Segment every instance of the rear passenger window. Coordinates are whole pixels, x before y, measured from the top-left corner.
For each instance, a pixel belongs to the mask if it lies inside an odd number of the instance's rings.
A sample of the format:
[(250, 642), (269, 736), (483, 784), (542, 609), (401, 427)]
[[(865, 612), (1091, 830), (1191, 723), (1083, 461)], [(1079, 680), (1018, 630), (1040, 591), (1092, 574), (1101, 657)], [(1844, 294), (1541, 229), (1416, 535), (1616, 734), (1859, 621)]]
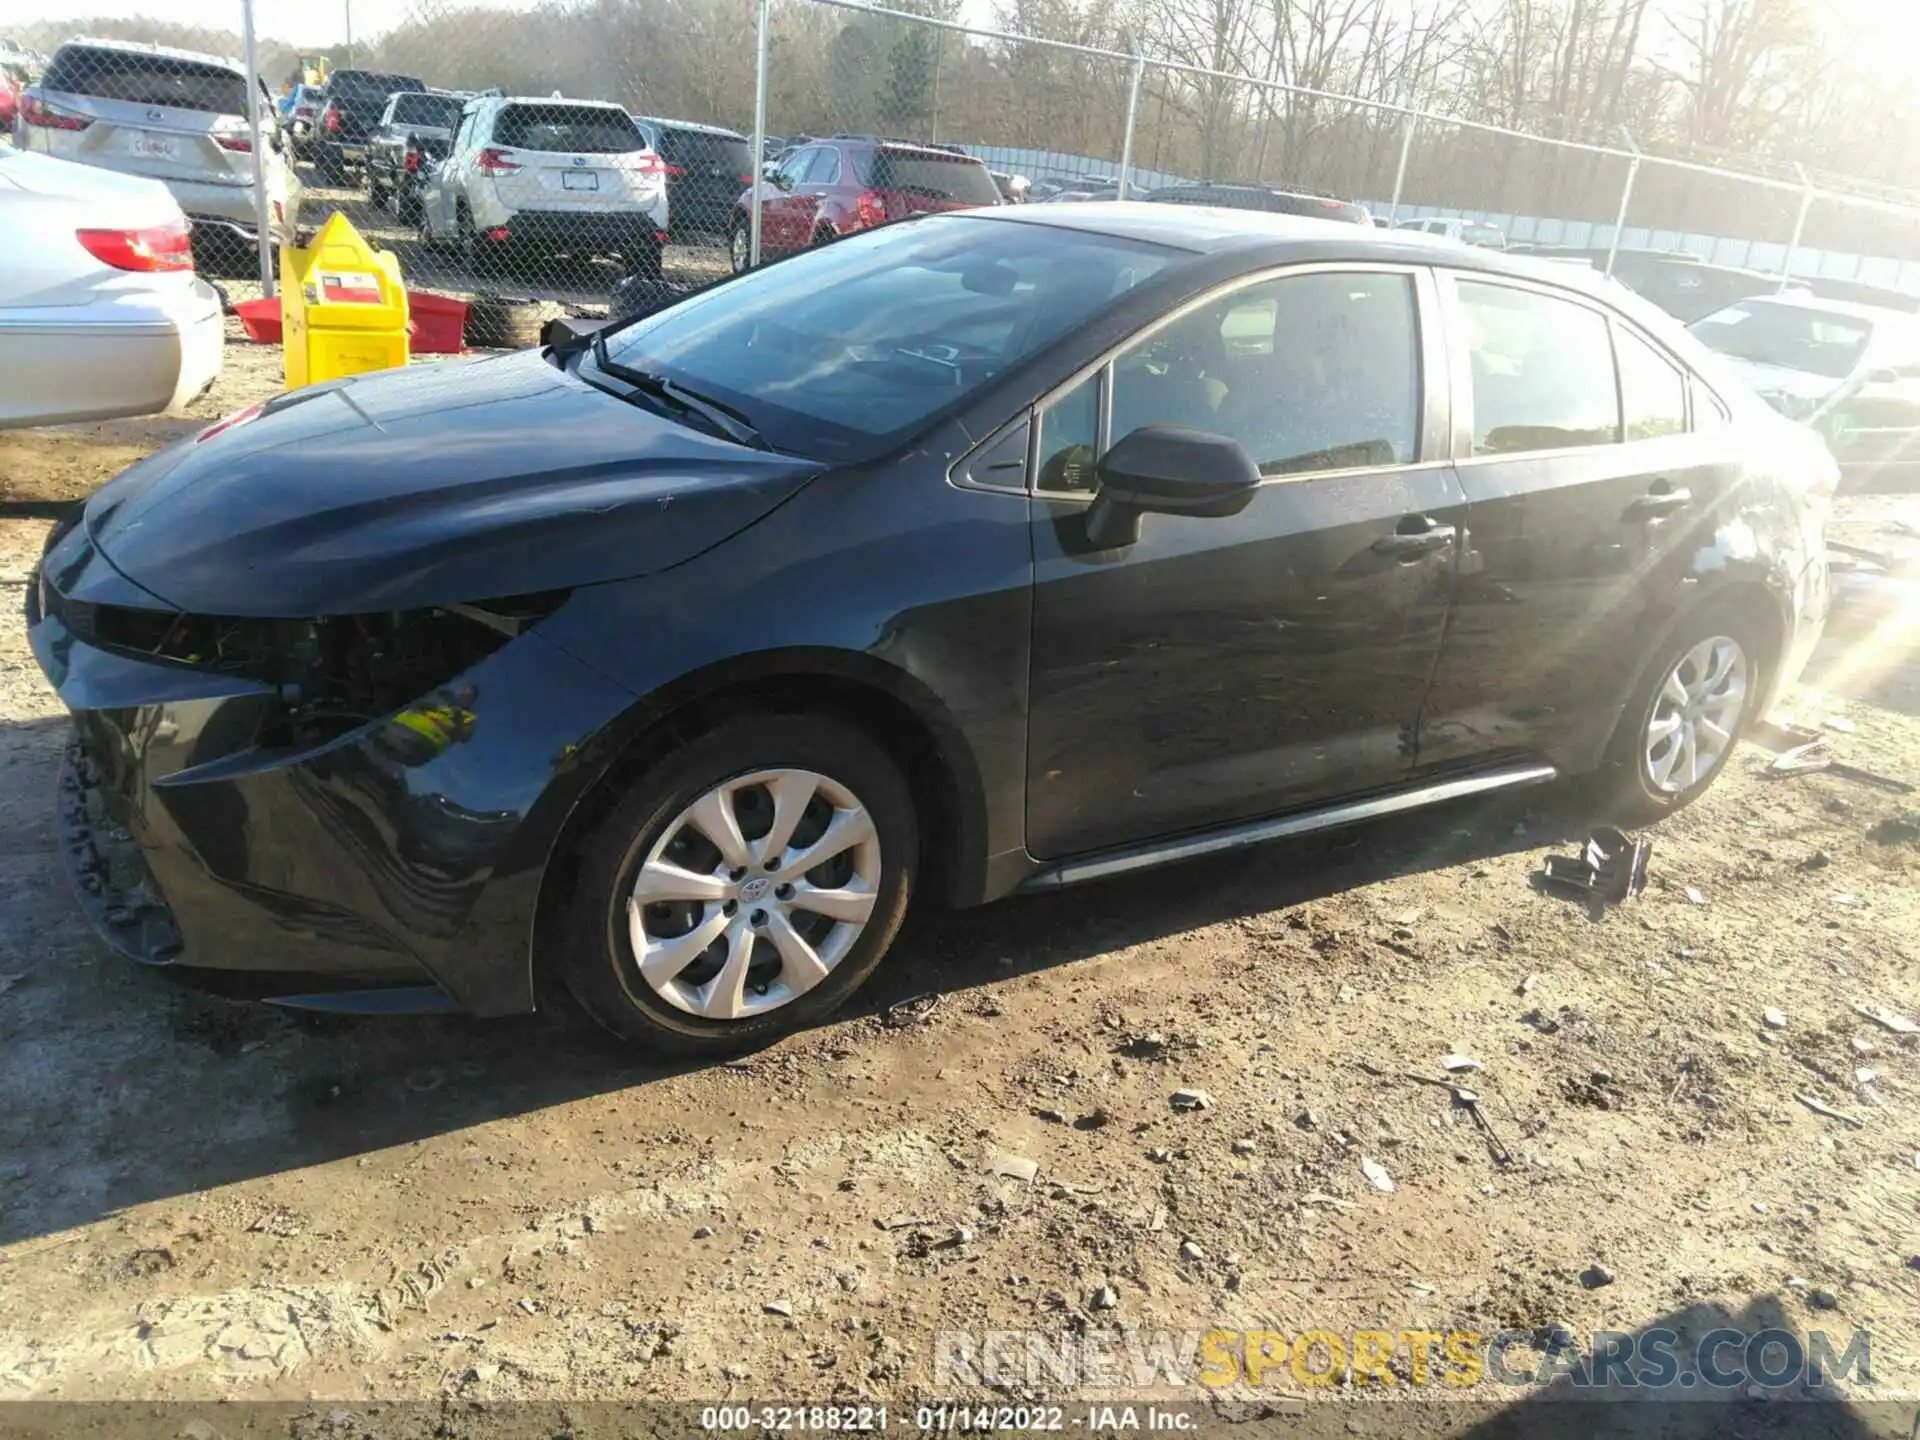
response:
[(1626, 327), (1616, 327), (1616, 343), (1627, 440), (1636, 441), (1686, 432), (1687, 380), (1681, 371), (1645, 341)]
[(1457, 289), (1470, 359), (1474, 454), (1478, 456), (1513, 454), (1618, 442), (1620, 435), (1620, 409), (1608, 323), (1600, 313), (1579, 304), (1537, 292), (1459, 279)]
[(805, 183), (814, 184), (832, 184), (838, 182), (840, 167), (839, 151), (830, 148), (822, 148), (816, 154), (806, 174)]

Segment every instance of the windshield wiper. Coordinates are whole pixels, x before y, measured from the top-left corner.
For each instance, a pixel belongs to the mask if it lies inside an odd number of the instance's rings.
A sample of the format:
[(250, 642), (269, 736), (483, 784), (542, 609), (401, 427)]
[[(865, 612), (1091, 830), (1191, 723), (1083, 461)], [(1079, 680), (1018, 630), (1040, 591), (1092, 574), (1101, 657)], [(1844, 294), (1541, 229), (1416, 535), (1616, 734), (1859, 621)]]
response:
[(631, 384), (637, 389), (668, 404), (681, 413), (697, 415), (725, 438), (753, 449), (772, 450), (771, 446), (739, 410), (663, 376), (623, 364), (611, 358), (603, 334), (595, 333), (591, 339), (592, 354), (598, 367), (608, 375)]

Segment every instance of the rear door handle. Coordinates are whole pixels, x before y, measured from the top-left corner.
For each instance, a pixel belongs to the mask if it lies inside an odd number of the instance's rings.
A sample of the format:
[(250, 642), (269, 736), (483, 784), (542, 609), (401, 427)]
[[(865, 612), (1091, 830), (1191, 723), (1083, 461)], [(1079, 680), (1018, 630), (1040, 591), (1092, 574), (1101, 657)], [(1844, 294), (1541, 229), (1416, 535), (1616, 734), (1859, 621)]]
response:
[(1692, 504), (1691, 491), (1685, 488), (1661, 488), (1652, 490), (1632, 502), (1628, 507), (1625, 518), (1632, 520), (1655, 519), (1686, 509)]
[(1451, 546), (1457, 537), (1457, 527), (1450, 524), (1429, 524), (1425, 529), (1409, 532), (1399, 531), (1379, 537), (1370, 547), (1374, 553), (1403, 560), (1415, 558)]

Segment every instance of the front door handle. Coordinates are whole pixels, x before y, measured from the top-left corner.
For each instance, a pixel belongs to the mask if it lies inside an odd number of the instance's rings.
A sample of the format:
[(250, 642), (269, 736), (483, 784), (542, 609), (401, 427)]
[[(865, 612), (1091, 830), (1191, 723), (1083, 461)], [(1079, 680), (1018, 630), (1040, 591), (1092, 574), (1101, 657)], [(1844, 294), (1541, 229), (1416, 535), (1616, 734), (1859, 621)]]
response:
[(1400, 560), (1414, 559), (1452, 545), (1458, 535), (1455, 525), (1429, 523), (1421, 530), (1399, 531), (1379, 537), (1370, 547), (1374, 553)]
[(1625, 518), (1632, 520), (1657, 519), (1683, 510), (1691, 506), (1693, 497), (1687, 488), (1667, 488), (1663, 483), (1629, 504)]

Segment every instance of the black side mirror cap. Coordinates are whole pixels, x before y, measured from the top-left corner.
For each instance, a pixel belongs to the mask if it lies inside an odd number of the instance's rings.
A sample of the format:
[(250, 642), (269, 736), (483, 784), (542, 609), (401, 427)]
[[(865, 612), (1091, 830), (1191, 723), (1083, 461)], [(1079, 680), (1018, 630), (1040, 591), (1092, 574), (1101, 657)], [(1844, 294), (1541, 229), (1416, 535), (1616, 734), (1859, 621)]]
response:
[(1141, 514), (1156, 513), (1203, 518), (1227, 517), (1243, 511), (1262, 480), (1257, 464), (1237, 440), (1216, 433), (1179, 425), (1148, 425), (1135, 429), (1111, 447), (1095, 469), (1099, 488), (1085, 518), (1087, 539), (1098, 548), (1106, 550), (1138, 541)]
[(562, 316), (550, 319), (542, 326), (540, 341), (542, 346), (566, 353), (584, 347), (598, 331), (610, 323), (607, 319)]

